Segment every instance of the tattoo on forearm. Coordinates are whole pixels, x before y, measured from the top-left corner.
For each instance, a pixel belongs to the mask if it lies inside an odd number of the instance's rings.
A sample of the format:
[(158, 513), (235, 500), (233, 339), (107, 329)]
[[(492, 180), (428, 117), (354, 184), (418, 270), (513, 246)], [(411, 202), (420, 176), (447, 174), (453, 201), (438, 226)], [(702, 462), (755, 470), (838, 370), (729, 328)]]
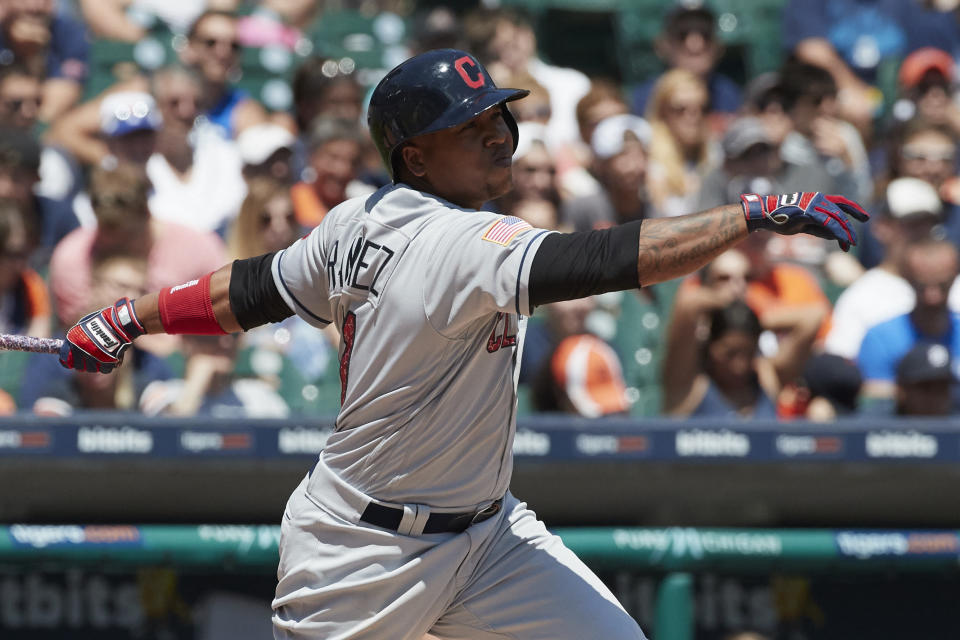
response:
[(732, 205), (718, 209), (679, 218), (656, 219), (645, 221), (641, 229), (638, 258), (638, 275), (641, 282), (648, 283), (658, 282), (692, 272), (737, 242), (746, 234), (742, 211), (739, 205)]

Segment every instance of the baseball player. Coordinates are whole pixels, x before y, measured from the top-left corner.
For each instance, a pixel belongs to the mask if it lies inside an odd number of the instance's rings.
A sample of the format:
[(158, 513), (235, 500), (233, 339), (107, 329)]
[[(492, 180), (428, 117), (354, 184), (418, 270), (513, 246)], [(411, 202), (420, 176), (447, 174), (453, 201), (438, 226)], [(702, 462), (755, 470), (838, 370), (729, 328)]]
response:
[(316, 463), (290, 497), (284, 515), (273, 620), (276, 638), (419, 640), (424, 634), (455, 639), (641, 639), (645, 636), (608, 589), (510, 492), (517, 381), (526, 319), (537, 305), (664, 281), (695, 270), (757, 229), (812, 233), (837, 240), (845, 250), (857, 240), (847, 218), (868, 219), (861, 207), (841, 197), (812, 193), (770, 196), (745, 195), (740, 203), (682, 217), (637, 221), (604, 230), (566, 234), (533, 228), (521, 220), (476, 209), (511, 189), (511, 157), (517, 143), (517, 126), (506, 105), (528, 94), (526, 90), (497, 88), (481, 64), (470, 54), (450, 49), (425, 52), (397, 66), (374, 88), (368, 114), (369, 130), (394, 182), (368, 197), (349, 200), (331, 211), (317, 228), (285, 250), (230, 264), (201, 278), (91, 313), (70, 329), (60, 358), (64, 366), (105, 373), (118, 365), (132, 340), (145, 333), (215, 334), (245, 330), (296, 314), (319, 329), (333, 322), (340, 331), (341, 406), (335, 430)]

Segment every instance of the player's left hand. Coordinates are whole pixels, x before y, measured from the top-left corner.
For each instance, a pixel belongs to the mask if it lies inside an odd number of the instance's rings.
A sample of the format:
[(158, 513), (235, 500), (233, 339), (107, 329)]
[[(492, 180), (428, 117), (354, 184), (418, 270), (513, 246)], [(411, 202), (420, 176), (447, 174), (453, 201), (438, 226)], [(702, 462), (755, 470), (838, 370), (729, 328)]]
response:
[(122, 362), (124, 353), (130, 346), (135, 338), (145, 333), (135, 314), (132, 301), (127, 298), (121, 298), (115, 304), (83, 317), (68, 331), (60, 351), (60, 362), (64, 367), (81, 371), (109, 373)]
[(790, 194), (761, 196), (757, 194), (742, 194), (741, 202), (749, 231), (763, 229), (782, 234), (808, 233), (820, 237), (837, 240), (841, 249), (846, 251), (857, 243), (857, 236), (850, 224), (849, 216), (862, 222), (869, 220), (869, 214), (856, 203), (842, 196), (824, 194), (820, 192), (798, 192)]

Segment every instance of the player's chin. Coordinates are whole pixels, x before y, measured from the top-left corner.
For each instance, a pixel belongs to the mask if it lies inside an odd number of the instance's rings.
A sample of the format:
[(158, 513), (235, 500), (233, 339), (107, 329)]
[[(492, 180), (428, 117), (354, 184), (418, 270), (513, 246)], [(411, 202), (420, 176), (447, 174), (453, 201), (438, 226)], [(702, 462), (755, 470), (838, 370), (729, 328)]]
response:
[(487, 184), (488, 184), (489, 199), (492, 200), (505, 195), (513, 190), (513, 177), (512, 172), (508, 169), (505, 173), (499, 172), (494, 172)]

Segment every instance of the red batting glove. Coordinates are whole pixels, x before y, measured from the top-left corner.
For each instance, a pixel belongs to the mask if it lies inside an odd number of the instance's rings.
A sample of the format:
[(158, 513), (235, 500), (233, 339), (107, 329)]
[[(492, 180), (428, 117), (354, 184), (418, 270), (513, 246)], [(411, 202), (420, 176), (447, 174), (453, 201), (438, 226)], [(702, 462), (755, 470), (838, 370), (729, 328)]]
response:
[(142, 325), (136, 316), (133, 301), (123, 297), (112, 306), (90, 314), (84, 317), (67, 332), (66, 338), (60, 351), (60, 362), (64, 367), (81, 371), (108, 373), (122, 362), (124, 352), (129, 348), (135, 338), (145, 333)]

